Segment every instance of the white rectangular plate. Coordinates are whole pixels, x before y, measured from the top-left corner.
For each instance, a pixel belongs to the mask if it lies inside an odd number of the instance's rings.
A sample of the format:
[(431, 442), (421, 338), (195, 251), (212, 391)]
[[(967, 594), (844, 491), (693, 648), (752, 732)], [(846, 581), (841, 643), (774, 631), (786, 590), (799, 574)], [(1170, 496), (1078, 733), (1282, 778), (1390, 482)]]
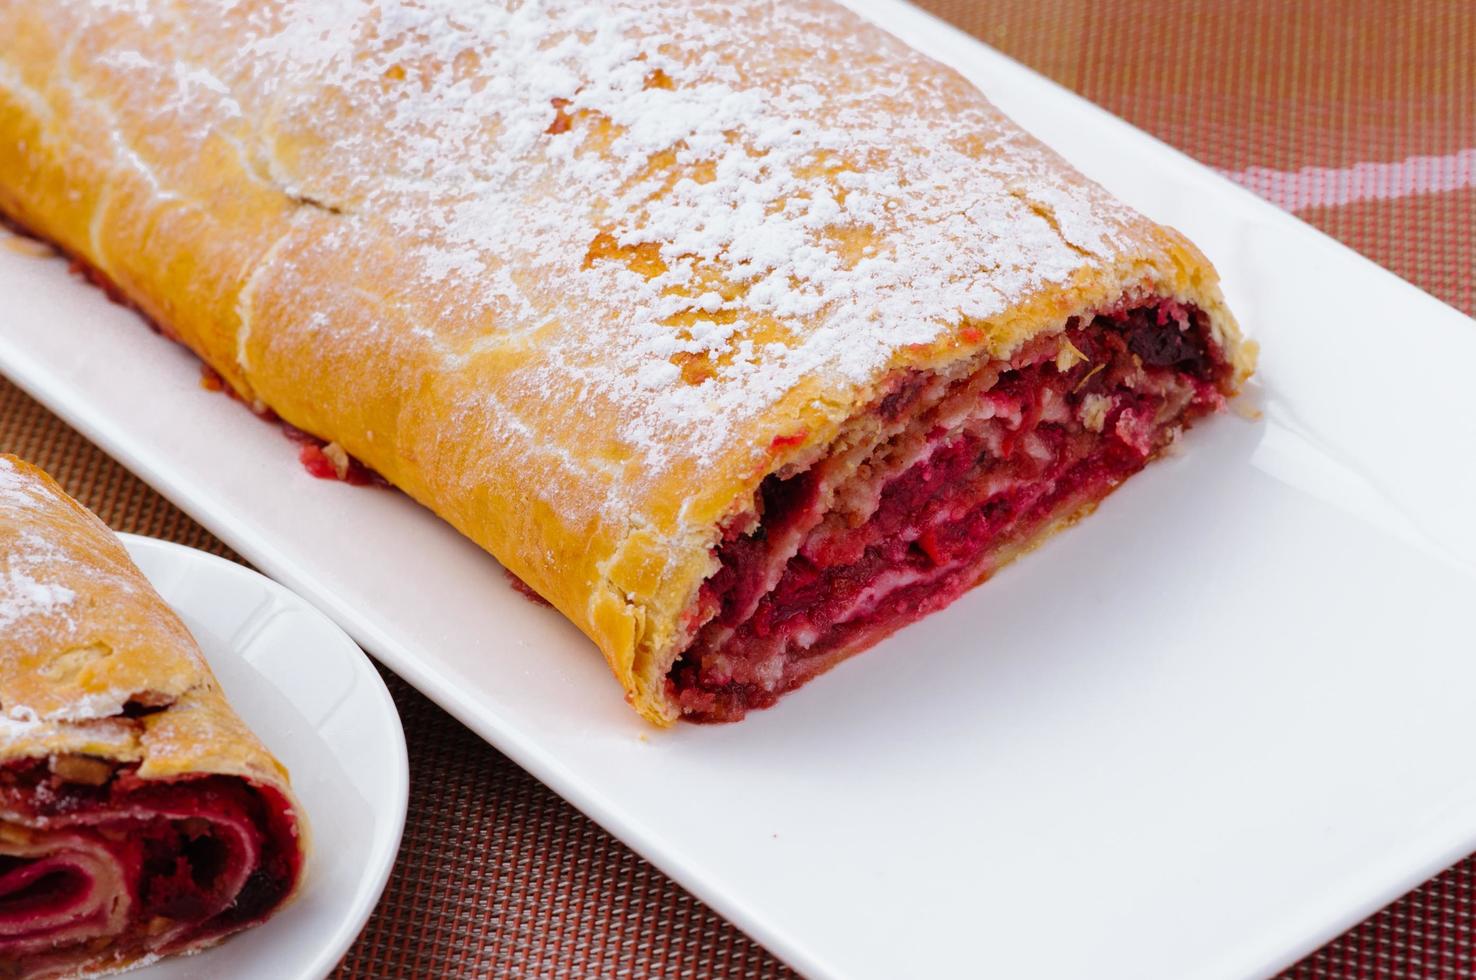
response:
[(1476, 643), (1469, 613), (1476, 593), (1476, 418), (1470, 395), (1476, 335), (1473, 322), (1202, 167), (962, 34), (897, 1), (857, 4), (920, 48), (960, 68), (1015, 117), (1129, 202), (1189, 233), (1220, 266), (1232, 306), (1263, 345), (1258, 422), (1222, 416), (1191, 433), (1187, 454), (1151, 466), (1085, 522), (960, 601), (737, 726), (648, 730), (624, 704), (599, 655), (570, 625), (512, 592), (495, 562), (401, 495), (312, 480), (280, 433), (226, 398), (201, 391), (196, 362), (49, 260), (0, 249), (0, 368), (260, 567), (325, 609), (375, 655), (580, 808), (806, 974), (856, 977), (916, 975), (1233, 977), (1266, 973), (1309, 950), (1476, 846)]

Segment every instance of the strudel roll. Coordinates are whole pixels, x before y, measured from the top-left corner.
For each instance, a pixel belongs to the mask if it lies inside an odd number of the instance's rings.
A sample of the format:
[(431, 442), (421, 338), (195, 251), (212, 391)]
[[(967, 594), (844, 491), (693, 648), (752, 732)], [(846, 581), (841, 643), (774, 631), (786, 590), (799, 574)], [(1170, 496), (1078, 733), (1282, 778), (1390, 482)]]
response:
[(953, 598), (1085, 511), (1238, 389), (1253, 365), (1207, 260), (1183, 236), (1128, 209), (1017, 127), (962, 78), (829, 0), (620, 0), (606, 4), (547, 0), (7, 0), (0, 16), (0, 211), (71, 254), (200, 356), (245, 399), (344, 449), (474, 539), (591, 637), (639, 712), (654, 722), (737, 719)]
[(272, 916), (297, 891), (303, 872), (306, 825), (290, 789), (286, 772), (232, 711), (187, 629), (142, 576), (114, 534), (41, 472), (12, 456), (0, 456), (0, 977), (41, 978), (115, 971), (168, 954), (196, 951)]

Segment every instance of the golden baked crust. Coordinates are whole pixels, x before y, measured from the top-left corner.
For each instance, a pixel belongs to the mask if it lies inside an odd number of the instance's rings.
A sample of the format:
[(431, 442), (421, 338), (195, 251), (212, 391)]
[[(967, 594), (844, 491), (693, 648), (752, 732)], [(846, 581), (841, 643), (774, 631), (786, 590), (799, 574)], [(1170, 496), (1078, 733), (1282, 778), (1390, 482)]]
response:
[[(6, 576), (0, 591), (0, 617), (5, 639), (0, 644), (0, 761), (63, 752), (101, 755), (116, 761), (138, 762), (140, 777), (153, 780), (200, 772), (237, 776), (290, 793), (285, 770), (232, 711), (188, 630), (148, 583), (116, 537), (97, 518), (66, 495), (44, 472), (13, 456), (0, 455), (0, 565)], [(115, 724), (130, 701), (152, 709), (126, 725)]]
[[(305, 851), (307, 826), (290, 788), (287, 772), (232, 710), (187, 628), (152, 588), (107, 526), (63, 492), (47, 474), (14, 456), (0, 455), (0, 770), (24, 760), (97, 759), (122, 768), (146, 784), (215, 776), (236, 777), (277, 794), (290, 805), (298, 851)], [(9, 814), (0, 800), (0, 829), (24, 835), (26, 827), (45, 829), (48, 821)], [(94, 965), (114, 967), (124, 964), (101, 959)], [(288, 898), (300, 885), (300, 875), (292, 884)], [(11, 851), (0, 839), (0, 854)]]
[(732, 4), (710, 0), (625, 0), (611, 5), (489, 4), (476, 0), (10, 0), (0, 12), (0, 209), (94, 266), (242, 392), (301, 428), (337, 442), (487, 549), (596, 641), (636, 709), (659, 724), (677, 716), (663, 682), (687, 635), (683, 617), (714, 568), (720, 526), (750, 508), (764, 476), (818, 455), (901, 372), (1012, 354), (1028, 339), (1136, 294), (1176, 299), (1204, 311), (1240, 382), (1252, 366), (1207, 260), (1184, 238), (1120, 204), (1010, 122), (965, 80), (828, 0)]

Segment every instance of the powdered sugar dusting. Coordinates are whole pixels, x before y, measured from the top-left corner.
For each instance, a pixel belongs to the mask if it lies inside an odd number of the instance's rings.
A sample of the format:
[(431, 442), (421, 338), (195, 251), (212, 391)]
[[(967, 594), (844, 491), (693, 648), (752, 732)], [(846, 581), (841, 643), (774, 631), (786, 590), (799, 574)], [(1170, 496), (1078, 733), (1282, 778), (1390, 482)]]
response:
[(13, 566), (0, 576), (0, 629), (4, 629), (29, 616), (50, 616), (70, 605), (76, 596), (72, 590), (61, 585), (39, 581), (21, 568), (13, 567), (21, 562), (12, 559)]
[(21, 704), (10, 704), (0, 711), (0, 734), (8, 730), (13, 734), (21, 734), (43, 724), (90, 722), (115, 717), (123, 710), (128, 695), (115, 692), (80, 696), (62, 708), (42, 713), (27, 705)]
[[(141, 85), (161, 116), (180, 117), (183, 100), (217, 100), (216, 127), (287, 194), (339, 216), (318, 244), (324, 254), (373, 254), (388, 230), (402, 250), (364, 276), (411, 307), (418, 327), (409, 335), (390, 335), (309, 302), (291, 329), (325, 331), (367, 363), (424, 353), (446, 378), (482, 370), (480, 355), (526, 343), (535, 350), (499, 379), (508, 390), (576, 393), (594, 438), (620, 448), (604, 507), (627, 508), (648, 481), (681, 463), (700, 473), (722, 453), (784, 424), (775, 407), (809, 376), (824, 375), (837, 395), (874, 381), (900, 348), (934, 341), (966, 320), (986, 320), (1123, 249), (1134, 214), (1077, 178), (953, 76), (836, 5), (820, 2), (496, 0), (198, 0), (186, 5), (114, 0), (68, 0), (77, 10), (191, 23), (153, 29), (161, 51), (114, 55), (120, 72), (141, 58), (170, 85)], [(493, 394), (469, 384), (460, 389), (460, 423), (496, 439), (520, 422), (492, 411)], [(274, 270), (313, 296), (315, 277), (297, 258)], [(223, 30), (232, 38), (229, 62), (216, 46)]]
[(21, 629), (27, 619), (63, 616), (76, 597), (75, 592), (63, 585), (48, 580), (45, 570), (47, 563), (57, 556), (57, 549), (37, 532), (25, 529), (28, 518), (39, 510), (46, 497), (46, 489), (38, 481), (23, 474), (8, 460), (0, 458), (0, 522), (13, 522), (23, 529), (16, 536), (13, 547), (6, 554), (0, 554), (0, 639), (6, 632)]
[[(129, 695), (125, 692), (112, 691), (103, 693), (79, 696), (68, 703), (65, 707), (38, 716), (32, 711), (30, 720), (37, 720), (49, 722), (84, 722), (115, 717), (122, 712)], [(10, 714), (15, 717), (19, 706), (11, 709)]]
[(49, 494), (42, 482), (21, 472), (8, 460), (0, 458), (0, 525), (8, 524), (16, 528), (8, 547), (0, 556), (0, 637), (34, 627), (37, 621), (54, 622), (57, 617), (66, 617), (68, 608), (78, 598), (73, 590), (51, 579), (47, 569), (56, 561), (65, 559), (56, 546), (30, 525), (35, 522)]
[(23, 722), (0, 716), (0, 743), (15, 741), (28, 737), (34, 733), (37, 727), (37, 722)]
[(34, 481), (23, 476), (9, 460), (0, 457), (0, 506), (19, 510), (37, 508), (40, 499), (39, 490)]

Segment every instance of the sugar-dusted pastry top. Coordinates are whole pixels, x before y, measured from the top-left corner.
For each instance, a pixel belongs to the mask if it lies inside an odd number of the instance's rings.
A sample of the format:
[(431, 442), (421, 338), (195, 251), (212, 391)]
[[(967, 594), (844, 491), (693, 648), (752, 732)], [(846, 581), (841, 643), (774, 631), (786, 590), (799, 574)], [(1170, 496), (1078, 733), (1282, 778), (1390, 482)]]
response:
[[(964, 320), (985, 321), (1140, 244), (1147, 224), (1015, 127), (963, 80), (837, 5), (820, 2), (489, 3), (484, 0), (110, 0), (17, 4), (7, 19), (63, 48), (52, 57), (8, 58), (10, 91), (102, 124), (90, 141), (121, 184), (140, 181), (179, 212), (212, 206), (222, 168), (255, 198), (276, 202), (254, 242), (230, 244), (242, 279), (230, 377), (247, 390), (295, 346), (330, 344), (339, 360), (405, 358), (411, 371), (454, 378), (498, 357), (507, 376), (499, 390), (465, 387), (444, 408), (473, 415), (508, 442), (544, 426), (527, 394), (573, 389), (560, 423), (578, 422), (602, 452), (601, 492), (566, 502), (613, 519), (644, 502), (647, 483), (679, 468), (701, 477), (731, 452), (763, 461), (751, 430), (802, 382), (819, 374), (837, 396), (872, 379), (902, 348), (943, 340)], [(562, 447), (525, 445), (528, 466), (558, 472)], [(365, 303), (404, 314), (384, 323), (364, 319)], [(373, 273), (336, 278), (345, 254)], [(275, 322), (287, 294), (299, 305), (290, 327)], [(95, 241), (105, 272), (127, 259)], [(251, 321), (270, 310), (273, 328), (258, 336)]]
[(65, 752), (97, 755), (118, 762), (138, 762), (138, 774), (147, 780), (200, 771), (248, 777), (267, 784), (285, 786), (285, 772), (230, 709), (189, 632), (133, 564), (119, 541), (98, 519), (64, 494), (45, 473), (12, 456), (0, 456), (0, 761)]
[(1212, 315), (1217, 339), (1234, 330), (1207, 263), (1185, 240), (1118, 203), (1009, 121), (966, 81), (830, 0), (617, 0), (613, 2), (442, 0), (13, 0), (1, 7), (0, 209), (91, 264), (241, 391), (305, 430), (336, 441), (479, 542), (595, 639), (638, 707), (658, 718), (650, 686), (673, 655), (680, 617), (714, 567), (719, 523), (750, 506), (765, 474), (816, 455), (894, 372), (979, 355), (1006, 356), (1030, 336), (1135, 291), (1181, 298)]

